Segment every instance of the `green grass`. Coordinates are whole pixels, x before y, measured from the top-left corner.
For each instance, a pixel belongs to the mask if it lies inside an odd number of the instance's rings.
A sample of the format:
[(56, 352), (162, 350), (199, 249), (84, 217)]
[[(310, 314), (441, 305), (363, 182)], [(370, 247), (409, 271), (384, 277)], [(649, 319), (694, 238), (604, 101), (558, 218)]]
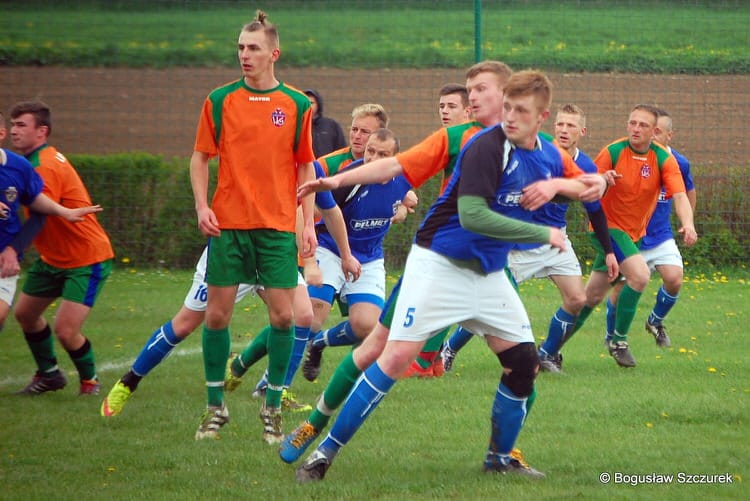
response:
[[(499, 376), (497, 359), (475, 339), (458, 356), (454, 371), (439, 380), (407, 380), (399, 383), (339, 457), (323, 483), (299, 486), (294, 481), (294, 467), (283, 464), (260, 437), (259, 404), (248, 395), (263, 367), (252, 367), (243, 387), (227, 397), (232, 419), (219, 441), (195, 442), (193, 436), (205, 401), (199, 334), (188, 338), (169, 359), (147, 377), (121, 416), (106, 420), (97, 415), (101, 399), (78, 397), (72, 365), (64, 353), (59, 358), (72, 383), (65, 390), (34, 398), (12, 396), (33, 372), (33, 363), (15, 321), (9, 320), (0, 338), (0, 474), (3, 499), (349, 499), (565, 499), (574, 498), (617, 499), (748, 499), (749, 465), (750, 357), (746, 348), (750, 278), (747, 272), (690, 274), (668, 324), (675, 347), (661, 352), (641, 326), (659, 283), (653, 281), (643, 299), (630, 339), (639, 366), (631, 371), (618, 368), (602, 347), (603, 311), (597, 311), (565, 351), (564, 375), (542, 374), (538, 380), (539, 397), (518, 443), (532, 465), (546, 472), (549, 478), (539, 482), (482, 475), (481, 463), (488, 440), (490, 407)], [(120, 269), (113, 275), (85, 328), (95, 346), (104, 392), (125, 372), (152, 330), (178, 310), (192, 274)], [(601, 485), (598, 479), (601, 472), (636, 474), (732, 473), (734, 485)], [(546, 281), (531, 281), (520, 288), (538, 338), (546, 331), (547, 320), (559, 302), (554, 286)], [(265, 310), (256, 298), (238, 305), (232, 327), (234, 349), (242, 349), (265, 321)], [(345, 350), (327, 350), (320, 382), (312, 385), (299, 376), (294, 388), (301, 400), (312, 402)], [(285, 414), (284, 429), (289, 430), (301, 417)]]
[[(516, 67), (533, 66), (561, 71), (742, 74), (750, 72), (748, 56), (750, 9), (746, 3), (703, 1), (693, 2), (676, 1), (648, 2), (578, 2), (575, 6), (559, 2), (484, 2), (481, 25), (483, 57), (501, 59)], [(234, 43), (241, 25), (252, 18), (254, 6), (209, 2), (103, 2), (54, 2), (36, 1), (3, 7), (4, 28), (0, 36), (0, 65), (133, 66), (236, 66)], [(280, 27), (283, 53), (282, 64), (291, 66), (376, 67), (465, 67), (474, 61), (474, 10), (471, 3), (413, 1), (396, 7), (383, 2), (311, 2), (283, 2), (266, 7), (271, 19)]]

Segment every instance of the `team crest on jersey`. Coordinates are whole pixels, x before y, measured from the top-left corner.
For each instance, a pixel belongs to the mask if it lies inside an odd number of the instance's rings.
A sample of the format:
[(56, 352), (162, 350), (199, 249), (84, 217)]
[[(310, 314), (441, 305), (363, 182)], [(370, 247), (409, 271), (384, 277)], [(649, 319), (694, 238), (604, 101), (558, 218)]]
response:
[(276, 127), (280, 127), (284, 125), (286, 121), (286, 115), (281, 108), (276, 108), (272, 113), (272, 122)]
[(650, 177), (651, 173), (651, 167), (647, 164), (643, 164), (641, 168), (641, 176), (642, 178), (646, 178)]
[(5, 191), (5, 199), (10, 203), (14, 203), (16, 200), (18, 196), (18, 191), (16, 187), (12, 186), (9, 186)]

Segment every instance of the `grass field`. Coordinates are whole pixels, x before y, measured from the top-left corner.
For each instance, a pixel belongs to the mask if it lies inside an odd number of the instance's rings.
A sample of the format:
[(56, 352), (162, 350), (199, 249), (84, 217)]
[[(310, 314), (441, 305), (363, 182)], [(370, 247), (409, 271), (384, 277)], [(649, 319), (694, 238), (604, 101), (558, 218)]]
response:
[[(547, 1), (484, 2), (480, 23), (483, 58), (500, 58), (514, 67), (534, 66), (558, 71), (743, 74), (750, 72), (747, 54), (750, 9), (744, 1), (679, 1), (637, 2), (625, 1), (564, 3)], [(233, 66), (237, 62), (231, 45), (243, 23), (250, 20), (257, 5), (228, 2), (171, 2), (30, 1), (3, 7), (4, 28), (0, 36), (0, 65), (135, 66)], [(472, 2), (412, 1), (397, 8), (387, 2), (310, 1), (306, 2), (278, 2), (264, 7), (282, 32), (283, 65), (297, 66), (370, 67), (463, 67), (474, 62), (474, 11)]]
[[(597, 311), (565, 351), (564, 375), (542, 374), (537, 381), (539, 397), (518, 442), (531, 464), (548, 475), (543, 482), (484, 475), (480, 469), (489, 434), (489, 411), (499, 375), (497, 360), (475, 339), (459, 354), (454, 371), (439, 380), (407, 380), (399, 383), (337, 459), (324, 482), (297, 486), (293, 468), (279, 461), (275, 448), (262, 443), (257, 401), (248, 395), (263, 367), (251, 368), (244, 386), (227, 398), (232, 420), (219, 441), (195, 442), (193, 437), (205, 399), (199, 334), (187, 339), (170, 358), (145, 379), (121, 416), (106, 420), (98, 415), (100, 398), (77, 397), (76, 378), (66, 354), (57, 354), (72, 383), (62, 391), (32, 398), (11, 395), (32, 376), (33, 363), (15, 321), (9, 320), (0, 338), (0, 476), (1, 499), (427, 499), (657, 499), (749, 499), (750, 470), (750, 357), (745, 349), (750, 277), (745, 269), (725, 275), (720, 273), (690, 275), (668, 324), (674, 348), (660, 351), (641, 327), (658, 285), (653, 281), (644, 297), (630, 338), (639, 366), (631, 371), (618, 368), (602, 347), (603, 312)], [(94, 343), (104, 393), (129, 366), (149, 334), (179, 308), (191, 273), (119, 269), (110, 280), (85, 329)], [(633, 475), (660, 474), (732, 474), (732, 485), (698, 485), (674, 483), (666, 485), (601, 484), (598, 476), (603, 472)], [(558, 305), (557, 291), (547, 281), (531, 281), (521, 288), (538, 339), (546, 331), (548, 317)], [(264, 309), (256, 298), (239, 304), (233, 322), (233, 348), (241, 350), (264, 322)], [(312, 384), (299, 377), (294, 388), (302, 401), (313, 402), (345, 350), (327, 350), (319, 382)], [(302, 417), (285, 413), (284, 430), (289, 431)]]

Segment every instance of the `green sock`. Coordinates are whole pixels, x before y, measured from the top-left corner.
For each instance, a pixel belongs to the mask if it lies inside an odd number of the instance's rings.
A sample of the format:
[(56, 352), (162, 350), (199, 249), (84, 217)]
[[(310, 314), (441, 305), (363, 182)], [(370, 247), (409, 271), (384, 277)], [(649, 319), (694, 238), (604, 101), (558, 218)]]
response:
[(537, 391), (535, 387), (534, 387), (531, 394), (527, 397), (526, 406), (526, 415), (524, 419), (524, 420), (528, 419), (528, 417), (530, 413), (534, 403), (537, 397)]
[(281, 404), (281, 395), (294, 343), (294, 327), (292, 326), (286, 329), (282, 329), (271, 326), (268, 338), (267, 348), (268, 356), (268, 384), (266, 392), (266, 406), (279, 408)]
[(427, 340), (416, 360), (418, 364), (422, 369), (426, 369), (431, 366), (434, 360), (439, 352), (443, 342), (450, 328), (446, 328), (431, 338)]
[(223, 391), (226, 362), (230, 353), (230, 336), (228, 328), (219, 329), (215, 330), (204, 327), (202, 339), (204, 370), (207, 388), (207, 402), (209, 406), (223, 406)]
[[(350, 352), (340, 363), (334, 373), (323, 394), (323, 402), (326, 407), (332, 411), (336, 409), (343, 403), (359, 377), (363, 371), (358, 368), (354, 362), (353, 357), (353, 352)], [(321, 431), (327, 426), (331, 416), (324, 414), (316, 407), (309, 416), (308, 420), (316, 430)]]
[(271, 331), (271, 326), (266, 326), (239, 355), (232, 361), (232, 369), (233, 373), (239, 376), (244, 375), (248, 368), (265, 356), (268, 352), (268, 342)]
[(634, 290), (626, 284), (622, 289), (618, 299), (616, 307), (615, 328), (615, 332), (613, 338), (613, 342), (623, 341), (627, 341), (627, 334), (635, 316), (638, 303), (642, 293)]
[(576, 332), (578, 332), (594, 309), (586, 305), (585, 304), (577, 317), (575, 325), (569, 331), (564, 337), (561, 342), (560, 349), (564, 345), (566, 341), (572, 337)]
[(58, 371), (57, 361), (54, 348), (54, 342), (49, 325), (46, 325), (41, 331), (35, 332), (24, 332), (24, 336), (37, 365), (39, 371), (41, 374)]
[(92, 380), (97, 378), (94, 355), (89, 339), (85, 338), (85, 342), (79, 349), (71, 351), (67, 351), (79, 374), (81, 381), (86, 380)]

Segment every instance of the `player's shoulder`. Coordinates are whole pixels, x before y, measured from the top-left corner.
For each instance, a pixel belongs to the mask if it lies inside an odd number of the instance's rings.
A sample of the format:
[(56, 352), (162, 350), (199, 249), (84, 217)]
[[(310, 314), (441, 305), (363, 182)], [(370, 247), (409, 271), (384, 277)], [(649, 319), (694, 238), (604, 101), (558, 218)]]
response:
[(213, 89), (209, 94), (207, 98), (213, 102), (220, 101), (228, 95), (238, 90), (246, 87), (242, 79), (238, 79), (223, 84)]

